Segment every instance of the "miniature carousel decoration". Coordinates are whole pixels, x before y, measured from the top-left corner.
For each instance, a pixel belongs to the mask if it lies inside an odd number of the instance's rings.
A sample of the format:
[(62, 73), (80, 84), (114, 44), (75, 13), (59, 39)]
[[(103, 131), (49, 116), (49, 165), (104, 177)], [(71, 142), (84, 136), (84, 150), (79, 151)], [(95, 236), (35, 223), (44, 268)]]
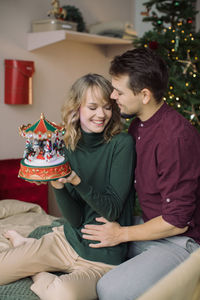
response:
[(65, 132), (64, 126), (59, 126), (54, 123), (47, 120), (42, 113), (40, 119), (34, 124), (23, 125), (19, 127), (19, 133), (22, 137), (26, 138), (26, 144), (24, 154), (20, 164), (19, 177), (29, 181), (47, 181), (56, 180), (59, 178), (68, 176), (71, 172), (70, 164), (66, 160), (64, 154), (64, 141), (61, 139)]

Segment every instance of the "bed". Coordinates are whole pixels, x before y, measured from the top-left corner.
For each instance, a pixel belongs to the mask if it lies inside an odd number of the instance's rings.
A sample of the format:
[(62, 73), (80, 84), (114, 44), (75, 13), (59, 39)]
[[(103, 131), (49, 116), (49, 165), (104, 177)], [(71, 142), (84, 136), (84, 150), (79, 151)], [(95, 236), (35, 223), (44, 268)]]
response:
[[(27, 182), (17, 177), (19, 167), (20, 159), (14, 159), (10, 160), (0, 160), (0, 239), (0, 252), (12, 247), (11, 243), (3, 236), (3, 233), (8, 230), (13, 229), (17, 231), (25, 237), (32, 237), (39, 238), (43, 235), (51, 231), (54, 226), (59, 226), (63, 224), (64, 220), (48, 214), (48, 187), (45, 185), (37, 186)], [(40, 299), (29, 289), (32, 283), (32, 278), (25, 278), (6, 285), (0, 286), (0, 300), (36, 300)], [(0, 272), (4, 272), (1, 269)]]

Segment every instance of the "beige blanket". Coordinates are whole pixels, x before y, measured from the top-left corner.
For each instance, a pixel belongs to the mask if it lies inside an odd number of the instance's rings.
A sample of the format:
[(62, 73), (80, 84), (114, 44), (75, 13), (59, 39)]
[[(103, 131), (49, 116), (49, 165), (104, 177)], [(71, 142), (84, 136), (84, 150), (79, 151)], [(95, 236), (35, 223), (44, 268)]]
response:
[(46, 225), (50, 225), (53, 220), (57, 219), (57, 218), (47, 214), (42, 209), (39, 205), (25, 202), (13, 199), (6, 199), (0, 201), (0, 252), (10, 247), (11, 247), (11, 243), (2, 235), (6, 231), (11, 229), (16, 231), (25, 237), (36, 228), (40, 226)]

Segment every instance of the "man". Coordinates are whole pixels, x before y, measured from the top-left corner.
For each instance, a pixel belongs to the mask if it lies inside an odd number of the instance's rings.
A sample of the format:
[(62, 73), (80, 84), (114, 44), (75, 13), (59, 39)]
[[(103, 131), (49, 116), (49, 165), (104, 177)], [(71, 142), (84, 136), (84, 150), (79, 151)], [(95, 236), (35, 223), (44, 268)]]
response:
[(84, 238), (100, 242), (90, 244), (90, 247), (107, 247), (131, 241), (129, 256), (129, 260), (110, 271), (98, 282), (97, 289), (100, 300), (134, 300), (166, 274), (186, 259), (195, 250), (199, 247), (200, 239), (200, 136), (197, 130), (181, 115), (163, 101), (163, 96), (166, 90), (168, 82), (168, 75), (167, 68), (162, 59), (149, 49), (133, 49), (117, 57), (111, 62), (110, 73), (112, 77), (113, 92), (111, 96), (116, 101), (123, 115), (137, 115), (130, 126), (129, 132), (136, 141), (137, 163), (135, 173), (135, 185), (140, 205), (142, 209), (142, 220), (137, 220), (133, 226), (121, 227), (117, 222), (109, 222), (103, 218), (97, 218), (104, 225), (87, 225), (82, 230)]

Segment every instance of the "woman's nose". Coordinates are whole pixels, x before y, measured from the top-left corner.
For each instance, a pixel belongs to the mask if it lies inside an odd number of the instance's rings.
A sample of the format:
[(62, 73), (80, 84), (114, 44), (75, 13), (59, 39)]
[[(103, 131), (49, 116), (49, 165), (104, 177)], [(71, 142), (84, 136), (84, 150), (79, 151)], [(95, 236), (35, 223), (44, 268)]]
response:
[(105, 115), (104, 109), (100, 107), (97, 109), (97, 116), (100, 117), (104, 117)]

